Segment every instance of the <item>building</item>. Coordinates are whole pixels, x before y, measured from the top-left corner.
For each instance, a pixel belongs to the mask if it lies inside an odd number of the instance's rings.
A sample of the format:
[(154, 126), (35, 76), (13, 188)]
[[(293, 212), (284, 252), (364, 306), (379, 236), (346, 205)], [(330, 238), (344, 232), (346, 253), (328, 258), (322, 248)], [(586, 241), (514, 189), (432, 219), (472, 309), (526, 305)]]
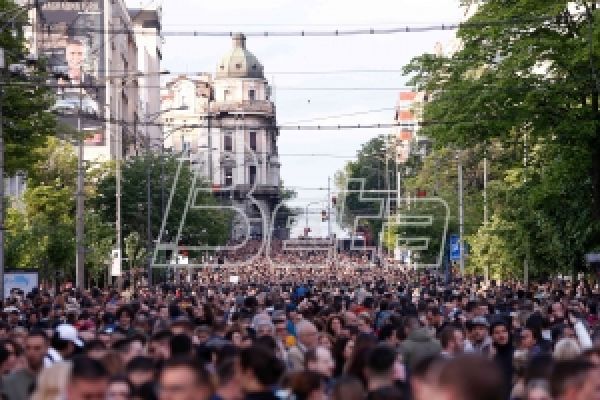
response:
[(164, 148), (175, 154), (194, 155), (196, 158), (199, 152), (199, 140), (204, 131), (198, 126), (206, 113), (212, 90), (212, 78), (209, 73), (204, 75), (190, 76), (181, 75), (167, 82), (161, 94), (162, 108), (162, 122), (164, 126)]
[(151, 9), (129, 9), (129, 15), (133, 24), (135, 42), (137, 46), (137, 54), (138, 96), (137, 113), (141, 124), (137, 131), (131, 152), (138, 153), (142, 145), (149, 144), (153, 147), (157, 147), (162, 139), (162, 129), (156, 122), (161, 113), (160, 82), (161, 75), (162, 43), (160, 34), (161, 28), (161, 8)]
[(394, 135), (396, 139), (396, 159), (399, 164), (405, 164), (411, 155), (416, 155), (423, 157), (427, 155), (431, 148), (431, 141), (426, 137), (419, 134), (420, 123), (422, 122), (423, 110), (423, 106), (427, 100), (427, 94), (424, 92), (410, 91), (401, 91), (399, 94), (394, 118), (394, 122), (400, 125), (395, 128)]
[[(163, 120), (170, 132), (165, 134), (165, 146), (173, 151), (192, 155), (205, 178), (209, 181), (222, 200), (243, 209), (251, 220), (251, 236), (261, 236), (267, 227), (268, 220), (280, 198), (280, 166), (277, 144), (279, 132), (277, 127), (275, 106), (271, 98), (271, 87), (265, 78), (263, 65), (246, 47), (246, 37), (241, 34), (234, 34), (232, 48), (221, 58), (213, 79), (209, 74), (198, 77), (179, 77), (168, 83), (163, 93)], [(234, 221), (233, 238), (245, 236), (245, 225), (240, 221)]]
[[(80, 129), (87, 133), (84, 151), (84, 159), (101, 161), (115, 159), (119, 151), (124, 156), (134, 153), (139, 146), (140, 135), (148, 133), (160, 138), (160, 130), (156, 128), (141, 132), (140, 122), (148, 113), (159, 111), (160, 103), (159, 75), (160, 71), (160, 12), (156, 10), (128, 10), (123, 0), (83, 0), (75, 2), (48, 0), (38, 4), (29, 14), (32, 27), (26, 34), (31, 53), (47, 59), (49, 67), (54, 71), (63, 71), (65, 76), (56, 80), (57, 102), (54, 109), (63, 121), (74, 129)], [(140, 81), (143, 77), (143, 90), (140, 90)], [(152, 82), (155, 86), (152, 93)]]

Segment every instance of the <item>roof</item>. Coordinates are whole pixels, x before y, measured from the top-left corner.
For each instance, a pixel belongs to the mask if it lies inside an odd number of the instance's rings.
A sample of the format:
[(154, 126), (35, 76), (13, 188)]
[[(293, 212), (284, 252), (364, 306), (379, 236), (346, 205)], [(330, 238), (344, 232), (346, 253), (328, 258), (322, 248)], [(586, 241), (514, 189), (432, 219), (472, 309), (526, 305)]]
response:
[(251, 52), (246, 49), (246, 36), (240, 33), (232, 35), (233, 43), (233, 47), (221, 60), (217, 67), (216, 78), (264, 78), (263, 67), (256, 57)]

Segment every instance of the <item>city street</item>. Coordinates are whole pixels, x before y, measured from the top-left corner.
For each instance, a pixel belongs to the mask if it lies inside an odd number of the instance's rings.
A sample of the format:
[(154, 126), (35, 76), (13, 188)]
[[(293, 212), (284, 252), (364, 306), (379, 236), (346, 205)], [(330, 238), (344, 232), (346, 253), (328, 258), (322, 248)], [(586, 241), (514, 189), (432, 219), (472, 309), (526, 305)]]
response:
[(600, 400), (600, 1), (529, 0), (376, 0), (368, 4), (357, 0), (272, 0), (213, 2), (189, 0), (0, 0), (0, 205), (0, 399), (17, 400)]

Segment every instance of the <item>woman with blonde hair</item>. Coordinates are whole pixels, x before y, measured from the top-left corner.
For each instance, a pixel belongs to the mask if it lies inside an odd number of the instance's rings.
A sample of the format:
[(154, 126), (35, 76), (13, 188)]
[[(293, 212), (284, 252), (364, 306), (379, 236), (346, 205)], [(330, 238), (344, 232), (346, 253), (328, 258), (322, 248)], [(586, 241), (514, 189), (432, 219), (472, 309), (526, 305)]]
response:
[(31, 398), (33, 400), (58, 400), (63, 399), (71, 370), (71, 362), (57, 362), (51, 366), (42, 370), (37, 379), (36, 389)]

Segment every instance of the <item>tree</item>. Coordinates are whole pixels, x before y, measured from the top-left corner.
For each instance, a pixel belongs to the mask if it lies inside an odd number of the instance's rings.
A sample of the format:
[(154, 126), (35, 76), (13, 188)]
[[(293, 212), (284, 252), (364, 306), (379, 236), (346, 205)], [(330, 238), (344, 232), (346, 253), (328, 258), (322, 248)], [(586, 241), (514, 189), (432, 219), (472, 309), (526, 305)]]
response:
[[(29, 67), (27, 77), (4, 74), (0, 101), (2, 102), (2, 123), (5, 148), (5, 172), (9, 175), (21, 170), (30, 172), (31, 168), (39, 159), (40, 153), (34, 150), (44, 145), (48, 137), (55, 135), (57, 126), (56, 119), (49, 111), (54, 102), (54, 97), (52, 91), (46, 84), (45, 65), (41, 62), (36, 66)], [(26, 48), (23, 27), (28, 24), (27, 13), (12, 0), (0, 0), (0, 45), (4, 50), (5, 64), (20, 63), (28, 52)]]
[[(162, 156), (153, 155), (129, 158), (122, 166), (122, 180), (121, 209), (123, 238), (135, 232), (145, 242), (147, 235), (147, 173), (150, 168), (151, 206), (151, 232), (153, 240), (158, 238), (163, 220), (163, 206), (165, 210), (171, 194), (171, 188), (177, 172), (179, 161), (175, 156), (168, 155)], [(204, 210), (190, 210), (184, 225), (180, 244), (198, 244), (198, 240), (202, 240), (203, 244), (214, 246), (225, 243), (229, 236), (230, 216), (226, 211)], [(189, 190), (195, 175), (187, 163), (181, 166), (178, 183), (173, 194), (170, 211), (166, 223), (166, 229), (170, 236), (176, 232), (187, 205)], [(116, 213), (116, 182), (113, 170), (99, 178), (96, 197), (90, 201), (90, 206), (99, 213), (104, 221), (114, 221)], [(207, 183), (198, 178), (196, 186), (199, 190), (196, 200), (196, 205), (217, 205), (217, 199), (209, 192)]]
[[(412, 60), (405, 70), (412, 78), (412, 82), (431, 94), (431, 100), (425, 107), (423, 133), (434, 139), (436, 146), (468, 149), (495, 146), (502, 149), (502, 175), (490, 184), (492, 222), (502, 226), (510, 221), (512, 232), (508, 235), (478, 228), (473, 240), (481, 242), (485, 237), (502, 245), (511, 255), (503, 265), (526, 259), (535, 266), (534, 273), (582, 268), (583, 253), (600, 246), (600, 138), (599, 81), (595, 66), (599, 56), (599, 49), (592, 40), (600, 34), (599, 14), (595, 3), (581, 2), (575, 8), (572, 2), (554, 0), (468, 1), (477, 5), (476, 12), (457, 33), (462, 45), (459, 51), (450, 56), (426, 54)], [(505, 21), (493, 24), (485, 21)], [(485, 249), (477, 243), (477, 249)]]
[(387, 142), (385, 136), (378, 136), (365, 143), (358, 152), (356, 160), (347, 162), (344, 168), (335, 175), (334, 183), (342, 193), (337, 202), (338, 213), (341, 225), (346, 228), (354, 229), (357, 222), (361, 229), (365, 229), (371, 238), (377, 239), (382, 229), (383, 219), (356, 218), (363, 216), (379, 216), (381, 205), (379, 200), (373, 201), (361, 199), (361, 195), (358, 191), (362, 188), (366, 191), (378, 191), (382, 193), (373, 193), (363, 192), (362, 197), (381, 199), (385, 201), (386, 196), (384, 191), (392, 189), (392, 185), (395, 181), (395, 166), (389, 160), (389, 175), (386, 180), (385, 157), (389, 156)]
[[(37, 161), (31, 166), (27, 181), (27, 188), (23, 197), (23, 207), (15, 204), (7, 211), (6, 260), (8, 266), (22, 268), (39, 268), (42, 278), (53, 279), (58, 272), (62, 278), (69, 278), (74, 274), (75, 251), (75, 195), (77, 171), (77, 160), (73, 146), (67, 142), (54, 138), (47, 138), (45, 146), (35, 149), (34, 157)], [(114, 242), (114, 227), (109, 223), (101, 219), (99, 214), (87, 207), (85, 217), (86, 268), (89, 278), (98, 282), (104, 271)], [(102, 174), (102, 168), (95, 168), (86, 175), (85, 191), (88, 204), (95, 194), (95, 182), (97, 175)]]

